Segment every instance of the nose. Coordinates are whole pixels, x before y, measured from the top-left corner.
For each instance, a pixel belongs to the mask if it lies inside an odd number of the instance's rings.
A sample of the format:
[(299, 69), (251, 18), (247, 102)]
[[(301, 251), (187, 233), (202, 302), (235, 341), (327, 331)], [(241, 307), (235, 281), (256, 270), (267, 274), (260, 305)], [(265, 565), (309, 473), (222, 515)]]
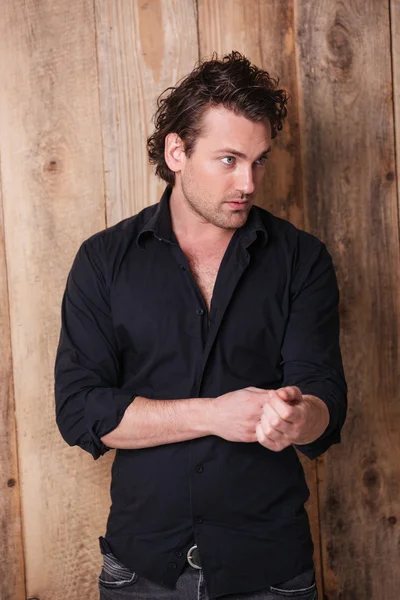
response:
[(242, 194), (249, 195), (253, 193), (255, 189), (254, 179), (252, 167), (244, 166), (243, 167), (238, 174), (237, 183), (237, 188)]

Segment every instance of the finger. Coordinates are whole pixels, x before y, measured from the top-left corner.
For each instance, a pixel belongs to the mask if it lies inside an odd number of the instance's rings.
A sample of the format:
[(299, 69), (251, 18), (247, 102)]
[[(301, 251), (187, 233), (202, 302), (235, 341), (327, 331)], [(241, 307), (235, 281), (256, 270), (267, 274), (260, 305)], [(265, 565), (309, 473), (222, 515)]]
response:
[(263, 446), (272, 451), (278, 452), (292, 444), (285, 440), (279, 442), (272, 440), (265, 435), (263, 431), (260, 422), (256, 428), (256, 434), (258, 442)]
[(283, 400), (287, 402), (300, 402), (302, 399), (302, 394), (299, 388), (294, 386), (286, 386), (288, 387), (281, 388), (278, 390), (276, 390), (278, 395)]
[(270, 390), (268, 394), (269, 394), (269, 399), (268, 403), (277, 413), (283, 420), (290, 423), (296, 423), (299, 419), (299, 410), (298, 405), (281, 399), (280, 395), (274, 390)]
[[(287, 434), (283, 432), (276, 429), (272, 428), (266, 416), (263, 415), (260, 422), (266, 438), (284, 447), (292, 443), (292, 439), (293, 431), (292, 431)], [(293, 425), (288, 424), (281, 421), (284, 426), (289, 428), (293, 430)]]
[(257, 424), (256, 429), (256, 433), (258, 441), (263, 445), (267, 447), (275, 448), (276, 444), (276, 441), (267, 436), (262, 426), (261, 422)]
[(263, 408), (263, 412), (261, 418), (261, 422), (264, 430), (267, 436), (269, 436), (271, 432), (277, 432), (282, 435), (288, 434), (294, 426), (282, 418), (270, 404), (266, 404)]
[(260, 423), (265, 436), (271, 440), (276, 441), (278, 441), (282, 439), (283, 433), (273, 428), (269, 422), (269, 421), (265, 414), (263, 414)]

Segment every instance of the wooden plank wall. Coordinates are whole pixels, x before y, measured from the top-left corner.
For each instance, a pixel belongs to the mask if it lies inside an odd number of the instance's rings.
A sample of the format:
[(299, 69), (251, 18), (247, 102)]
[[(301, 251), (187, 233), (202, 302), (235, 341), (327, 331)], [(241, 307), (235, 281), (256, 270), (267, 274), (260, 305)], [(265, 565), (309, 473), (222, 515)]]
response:
[(308, 508), (314, 535), (320, 597), (326, 600), (397, 600), (399, 587), (400, 441), (398, 433), (400, 408), (397, 378), (399, 371), (400, 282), (396, 156), (400, 156), (400, 8), (396, 0), (288, 0), (147, 0), (44, 0), (37, 2), (2, 0), (0, 31), (0, 329), (0, 539), (7, 558), (0, 566), (0, 600), (97, 598), (96, 578), (101, 562), (96, 539), (103, 533), (109, 505), (108, 485), (112, 451), (96, 463), (78, 449), (69, 449), (60, 438), (54, 422), (53, 363), (59, 328), (60, 302), (68, 270), (80, 243), (91, 234), (156, 202), (163, 187), (152, 175), (144, 150), (157, 95), (192, 69), (197, 58), (237, 49), (279, 78), (292, 97), (284, 130), (276, 139), (260, 204), (326, 241), (335, 261), (341, 290), (342, 343), (349, 388), (350, 409), (342, 443), (316, 462), (303, 461), (312, 495)]
[(14, 380), (26, 582), (26, 597), (22, 587), (23, 571), (17, 586), (7, 575), (2, 580), (11, 599), (34, 598), (49, 600), (96, 598), (91, 579), (98, 568), (98, 544), (96, 535), (104, 526), (104, 511), (109, 501), (107, 489), (109, 458), (93, 469), (93, 460), (76, 449), (69, 449), (61, 439), (54, 422), (53, 379), (54, 354), (59, 332), (61, 296), (73, 257), (82, 239), (105, 226), (105, 213), (93, 4), (88, 0), (26, 2), (18, 0), (4, 3), (0, 23), (0, 76), (2, 83), (0, 98), (0, 148)]
[(5, 253), (2, 197), (0, 180), (0, 483), (0, 546), (4, 558), (0, 563), (0, 600), (12, 600), (24, 597), (25, 589), (19, 485), (16, 432), (16, 425), (14, 415), (14, 403), (11, 348), (7, 275)]
[(400, 439), (398, 433), (400, 410), (398, 389), (400, 324), (400, 274), (391, 69), (389, 7), (387, 2), (366, 2), (359, 0), (343, 3), (320, 0), (314, 4), (300, 2), (297, 10), (296, 25), (301, 141), (306, 223), (308, 228), (324, 239), (333, 253), (341, 288), (342, 343), (349, 388), (350, 412), (343, 445), (333, 449), (324, 458), (319, 487), (325, 594), (329, 598), (396, 599), (399, 586), (399, 534), (397, 520), (400, 508)]

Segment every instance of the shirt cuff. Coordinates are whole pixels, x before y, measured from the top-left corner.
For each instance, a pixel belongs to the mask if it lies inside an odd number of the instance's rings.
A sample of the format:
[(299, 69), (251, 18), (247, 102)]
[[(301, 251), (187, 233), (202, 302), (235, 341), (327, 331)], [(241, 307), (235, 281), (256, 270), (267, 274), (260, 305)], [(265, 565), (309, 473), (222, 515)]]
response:
[(127, 408), (134, 400), (136, 396), (129, 392), (116, 388), (96, 388), (89, 393), (85, 409), (86, 417), (86, 422), (95, 447), (92, 453), (95, 459), (104, 454), (111, 448), (102, 443), (101, 438), (115, 429), (121, 422)]

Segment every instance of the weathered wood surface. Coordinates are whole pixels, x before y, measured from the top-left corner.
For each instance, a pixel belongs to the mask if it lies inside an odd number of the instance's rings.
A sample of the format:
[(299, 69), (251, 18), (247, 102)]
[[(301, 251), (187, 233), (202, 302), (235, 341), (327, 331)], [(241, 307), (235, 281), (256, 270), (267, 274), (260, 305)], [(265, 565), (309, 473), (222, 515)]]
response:
[[(53, 365), (59, 330), (61, 296), (72, 260), (82, 240), (105, 226), (105, 212), (93, 5), (90, 0), (45, 0), (33, 3), (18, 1), (3, 2), (0, 24), (0, 68), (1, 78), (0, 111), (0, 148), (11, 328), (24, 537), (27, 597), (43, 600), (76, 600), (97, 598), (96, 579), (100, 564), (97, 536), (104, 531), (106, 514), (109, 505), (108, 476), (110, 457), (95, 464), (92, 458), (77, 449), (70, 449), (62, 440), (55, 423), (53, 391)], [(14, 477), (15, 467), (10, 465), (8, 477)]]
[[(390, 8), (391, 42), (392, 69), (393, 77), (392, 85), (393, 89), (393, 96), (395, 123), (396, 160), (396, 172), (399, 173), (400, 143), (400, 2), (397, 0), (390, 0), (389, 10)], [(399, 189), (398, 182), (396, 179), (397, 187), (397, 193), (398, 205), (400, 208), (399, 195)]]
[(0, 600), (25, 600), (25, 586), (21, 521), (17, 447), (14, 405), (11, 347), (6, 260), (5, 254), (3, 214), (1, 184), (1, 172), (0, 175), (0, 487), (0, 545), (2, 556), (0, 563)]
[(399, 363), (400, 286), (399, 273), (398, 213), (396, 199), (394, 134), (390, 53), (389, 3), (357, 0), (342, 2), (297, 0), (296, 5), (296, 39), (298, 46), (298, 79), (300, 91), (300, 121), (307, 227), (326, 242), (334, 257), (341, 289), (342, 344), (349, 387), (349, 419), (343, 435), (343, 444), (330, 450), (321, 466), (319, 483), (325, 597), (330, 600), (397, 600), (400, 581), (399, 563), (400, 465), (400, 438), (398, 433), (400, 413), (398, 383)]
[[(112, 452), (96, 463), (81, 450), (67, 448), (57, 431), (54, 418), (53, 381), (54, 354), (58, 338), (61, 296), (69, 267), (82, 239), (156, 201), (164, 186), (152, 177), (145, 146), (157, 95), (191, 70), (199, 54), (225, 53), (237, 49), (268, 70), (292, 96), (284, 129), (275, 140), (260, 205), (310, 231), (326, 242), (335, 260), (341, 291), (342, 343), (349, 386), (350, 409), (342, 446), (334, 447), (318, 464), (304, 461), (312, 497), (309, 507), (318, 564), (320, 518), (322, 537), (324, 591), (326, 600), (398, 600), (400, 451), (398, 394), (400, 281), (392, 84), (397, 128), (400, 122), (400, 3), (326, 0), (258, 1), (217, 0), (83, 1), (30, 3), (5, 1), (0, 22), (0, 126), (1, 188), (5, 229), (0, 221), (0, 402), (1, 546), (6, 549), (6, 561), (0, 565), (0, 598), (6, 600), (25, 598), (20, 509), (22, 513), (26, 576), (26, 597), (47, 600), (97, 599), (96, 576), (101, 563), (96, 537), (104, 531), (109, 504), (108, 487)], [(15, 438), (13, 374), (17, 433)], [(391, 76), (390, 49), (393, 57), (393, 82)]]
[[(298, 111), (296, 66), (293, 25), (294, 21), (293, 2), (282, 3), (277, 0), (271, 2), (223, 0), (199, 0), (199, 29), (201, 57), (209, 58), (215, 50), (220, 55), (229, 53), (233, 50), (238, 50), (247, 56), (250, 61), (265, 68), (273, 78), (279, 77), (281, 86), (289, 92), (291, 97), (288, 106), (288, 116), (283, 129), (273, 141), (273, 150), (268, 160), (266, 173), (262, 191), (256, 202), (276, 215), (289, 220), (301, 229), (304, 225), (300, 153), (300, 134), (298, 124)], [(307, 506), (315, 548), (315, 559), (319, 589), (322, 594), (322, 585), (320, 565), (320, 550), (316, 463), (301, 457), (311, 495)]]
[(158, 201), (166, 185), (154, 177), (152, 168), (148, 162), (146, 143), (147, 136), (153, 131), (152, 117), (156, 108), (156, 98), (162, 92), (192, 70), (198, 58), (198, 44), (196, 14), (196, 4), (194, 0), (165, 0), (113, 2), (105, 0), (95, 0), (99, 67), (99, 86), (102, 126), (106, 200), (107, 204), (107, 223), (111, 225), (138, 212), (143, 208)]

